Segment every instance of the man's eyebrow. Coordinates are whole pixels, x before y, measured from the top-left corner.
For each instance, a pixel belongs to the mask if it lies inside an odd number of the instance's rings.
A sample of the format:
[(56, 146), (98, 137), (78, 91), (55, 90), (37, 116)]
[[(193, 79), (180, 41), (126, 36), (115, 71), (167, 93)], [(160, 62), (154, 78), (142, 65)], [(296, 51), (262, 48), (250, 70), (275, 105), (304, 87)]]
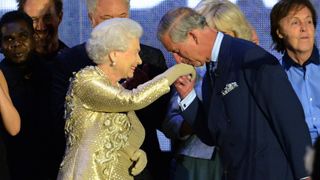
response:
[(99, 17), (112, 17), (114, 16), (108, 15), (102, 15)]

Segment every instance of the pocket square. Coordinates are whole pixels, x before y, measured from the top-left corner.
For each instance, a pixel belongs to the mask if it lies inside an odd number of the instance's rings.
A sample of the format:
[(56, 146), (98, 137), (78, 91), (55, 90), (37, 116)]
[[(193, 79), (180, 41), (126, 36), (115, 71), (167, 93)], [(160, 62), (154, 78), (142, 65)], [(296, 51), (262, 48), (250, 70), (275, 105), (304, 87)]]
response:
[(238, 84), (235, 82), (231, 82), (233, 83), (226, 84), (225, 88), (221, 91), (222, 95), (225, 96), (226, 95), (234, 89), (238, 87)]

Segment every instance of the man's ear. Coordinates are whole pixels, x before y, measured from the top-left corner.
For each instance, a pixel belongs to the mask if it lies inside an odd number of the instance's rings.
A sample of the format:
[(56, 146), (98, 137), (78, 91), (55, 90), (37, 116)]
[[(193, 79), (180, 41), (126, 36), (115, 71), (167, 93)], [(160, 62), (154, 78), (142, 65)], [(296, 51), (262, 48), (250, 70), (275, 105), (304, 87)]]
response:
[(88, 15), (91, 25), (92, 28), (95, 27), (96, 23), (95, 18), (94, 18), (92, 13), (88, 13)]
[(276, 32), (279, 38), (281, 39), (285, 38), (284, 37), (279, 30), (278, 28), (276, 31)]
[(61, 11), (58, 15), (59, 23), (58, 23), (59, 25), (62, 21), (63, 15), (63, 11)]
[(197, 29), (194, 29), (192, 30), (187, 34), (195, 41), (196, 45), (197, 44), (199, 43), (198, 38), (198, 34)]

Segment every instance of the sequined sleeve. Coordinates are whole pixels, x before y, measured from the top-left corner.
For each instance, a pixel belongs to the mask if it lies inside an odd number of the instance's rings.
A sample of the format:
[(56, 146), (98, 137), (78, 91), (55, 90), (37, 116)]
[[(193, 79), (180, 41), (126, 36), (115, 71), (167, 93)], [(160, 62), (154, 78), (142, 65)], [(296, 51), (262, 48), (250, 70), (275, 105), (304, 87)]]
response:
[(104, 77), (97, 77), (91, 76), (89, 77), (76, 77), (74, 84), (72, 88), (72, 92), (73, 96), (77, 96), (85, 108), (95, 110), (93, 111), (112, 112), (123, 112), (135, 110), (140, 109), (145, 107), (153, 102), (165, 93), (169, 92), (170, 88), (168, 84), (168, 80), (164, 77), (160, 78), (156, 78), (143, 84), (132, 90), (127, 90), (121, 87), (116, 87), (112, 86), (108, 80)]

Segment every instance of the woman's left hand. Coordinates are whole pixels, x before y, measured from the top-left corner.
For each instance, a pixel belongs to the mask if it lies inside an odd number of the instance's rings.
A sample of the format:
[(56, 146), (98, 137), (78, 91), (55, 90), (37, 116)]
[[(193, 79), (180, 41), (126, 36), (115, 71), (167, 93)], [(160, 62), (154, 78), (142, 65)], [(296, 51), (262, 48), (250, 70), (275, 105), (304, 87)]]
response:
[(131, 158), (132, 161), (134, 161), (134, 164), (131, 170), (131, 174), (134, 175), (134, 176), (139, 174), (145, 167), (147, 163), (147, 158), (146, 154), (143, 150), (139, 149), (138, 150), (134, 152), (133, 156)]

